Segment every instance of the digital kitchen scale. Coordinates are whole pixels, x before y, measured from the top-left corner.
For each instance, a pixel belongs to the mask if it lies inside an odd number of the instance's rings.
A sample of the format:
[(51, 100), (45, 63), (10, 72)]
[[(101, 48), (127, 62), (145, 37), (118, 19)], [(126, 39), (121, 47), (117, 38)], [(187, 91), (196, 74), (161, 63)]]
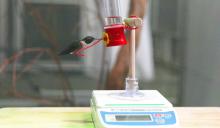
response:
[[(171, 103), (165, 98), (156, 90), (139, 90), (138, 81), (136, 77), (135, 62), (135, 30), (140, 27), (141, 27), (142, 23), (142, 19), (135, 16), (133, 16), (124, 19), (124, 27), (131, 31), (130, 35), (131, 39), (129, 43), (129, 71), (128, 76), (125, 81), (126, 85), (125, 86), (125, 90), (105, 90), (99, 91), (95, 90), (93, 91), (91, 101), (92, 117), (96, 128), (173, 128), (178, 126), (178, 124), (175, 111)], [(108, 28), (111, 27), (111, 30), (106, 30), (107, 36), (105, 37), (107, 41), (109, 40), (114, 43), (122, 41), (124, 45), (124, 40), (118, 38), (124, 32), (119, 33), (114, 26), (118, 24), (119, 19), (121, 19), (120, 16), (114, 15), (106, 18)], [(114, 3), (118, 3), (111, 0), (106, 0), (106, 2), (110, 2), (111, 8)]]
[(122, 90), (112, 91), (98, 91), (94, 90), (92, 95), (91, 102), (92, 115), (94, 123), (96, 128), (175, 128), (178, 124), (175, 111), (171, 103), (166, 99), (156, 90), (141, 90), (137, 93), (141, 94), (133, 97), (126, 96), (126, 91)]

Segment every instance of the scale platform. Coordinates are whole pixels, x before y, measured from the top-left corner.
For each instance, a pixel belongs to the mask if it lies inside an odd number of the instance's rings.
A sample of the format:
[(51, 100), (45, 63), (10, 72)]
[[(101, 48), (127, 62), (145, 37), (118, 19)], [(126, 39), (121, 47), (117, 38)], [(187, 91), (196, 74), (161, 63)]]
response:
[(125, 90), (99, 91), (94, 90), (92, 96), (91, 101), (91, 105), (93, 120), (96, 128), (153, 128), (176, 128), (178, 125), (175, 111), (171, 103), (165, 98), (156, 90), (142, 90), (138, 91), (138, 94), (131, 97), (126, 95)]

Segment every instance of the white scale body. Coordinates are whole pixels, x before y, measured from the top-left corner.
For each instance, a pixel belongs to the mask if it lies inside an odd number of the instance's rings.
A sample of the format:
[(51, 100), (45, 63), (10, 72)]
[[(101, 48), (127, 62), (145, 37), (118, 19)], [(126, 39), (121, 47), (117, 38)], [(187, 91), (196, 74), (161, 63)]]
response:
[(130, 97), (126, 97), (119, 94), (124, 94), (125, 90), (109, 91), (98, 91), (94, 90), (92, 96), (91, 103), (92, 115), (94, 123), (96, 128), (176, 128), (178, 125), (176, 114), (173, 107), (171, 103), (161, 95), (158, 91), (154, 90), (142, 90), (138, 91), (144, 96)]

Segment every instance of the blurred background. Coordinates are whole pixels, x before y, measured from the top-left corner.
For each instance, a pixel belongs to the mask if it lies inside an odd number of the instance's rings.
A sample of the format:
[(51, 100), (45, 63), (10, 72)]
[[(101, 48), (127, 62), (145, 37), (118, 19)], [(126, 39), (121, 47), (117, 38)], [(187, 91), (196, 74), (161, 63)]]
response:
[[(60, 50), (74, 40), (78, 40), (87, 35), (91, 35), (96, 37), (100, 37), (102, 33), (103, 23), (99, 9), (98, 0), (0, 0), (0, 107), (19, 106), (89, 106), (89, 100), (91, 96), (91, 91), (95, 89), (104, 89), (107, 75), (110, 69), (110, 57), (103, 45), (98, 45), (95, 50), (88, 51), (85, 58), (74, 57), (70, 55), (60, 57), (56, 55)], [(139, 84), (141, 89), (154, 89), (158, 90), (169, 100), (176, 106), (220, 106), (220, 41), (220, 1), (218, 0), (149, 0), (148, 16), (150, 23), (150, 27), (152, 38), (152, 50), (154, 69), (153, 77), (149, 79), (140, 79)], [(123, 5), (125, 0), (120, 3)]]

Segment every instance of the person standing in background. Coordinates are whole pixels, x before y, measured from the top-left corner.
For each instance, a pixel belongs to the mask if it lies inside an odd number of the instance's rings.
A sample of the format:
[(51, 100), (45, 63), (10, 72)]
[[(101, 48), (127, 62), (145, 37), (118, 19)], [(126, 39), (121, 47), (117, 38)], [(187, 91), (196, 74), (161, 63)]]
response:
[[(139, 29), (136, 30), (136, 40), (137, 56), (136, 55), (137, 61), (137, 65), (140, 69), (140, 74), (142, 79), (146, 79), (148, 80), (153, 79), (154, 75), (153, 62), (152, 48), (151, 41), (151, 37), (150, 32), (148, 19), (146, 14), (147, 10), (147, 5), (148, 1), (146, 0), (131, 0), (130, 3), (129, 16), (136, 16), (142, 18), (144, 22), (143, 26)], [(119, 49), (117, 56), (111, 70), (107, 76), (106, 84), (105, 89), (112, 90), (117, 90), (124, 89), (125, 86), (124, 81), (127, 76), (129, 67), (129, 61), (128, 57), (129, 53), (129, 45), (125, 45)], [(127, 38), (128, 44), (130, 41), (130, 36), (128, 36)], [(125, 12), (127, 11), (123, 10), (121, 11)], [(122, 3), (125, 1), (121, 1)]]

